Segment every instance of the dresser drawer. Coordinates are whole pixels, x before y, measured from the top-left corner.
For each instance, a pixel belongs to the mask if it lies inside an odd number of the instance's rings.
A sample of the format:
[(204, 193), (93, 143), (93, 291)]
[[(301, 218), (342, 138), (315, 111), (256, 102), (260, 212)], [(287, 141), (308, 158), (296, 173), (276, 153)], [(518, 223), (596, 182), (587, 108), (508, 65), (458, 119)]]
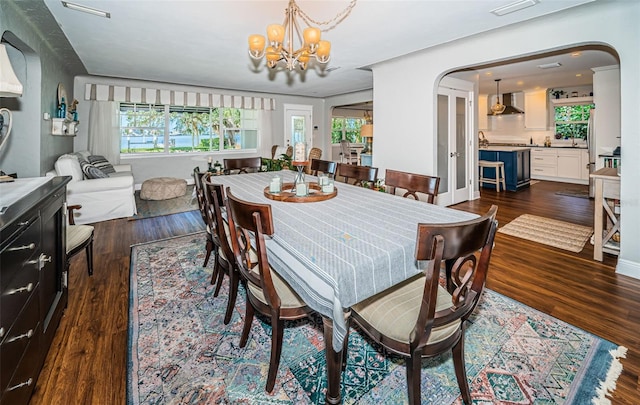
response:
[(0, 400), (1, 404), (23, 405), (27, 405), (29, 401), (37, 380), (39, 363), (40, 362), (39, 353), (39, 345), (37, 341), (33, 341), (28, 344), (23, 356), (12, 378), (7, 386), (3, 388), (2, 397)]
[[(25, 361), (23, 355), (30, 343), (35, 342), (37, 347), (40, 334), (39, 313), (39, 301), (36, 289), (24, 309), (19, 315), (12, 327), (7, 331), (0, 347), (0, 387), (4, 390), (7, 386), (18, 368), (21, 358)], [(37, 350), (34, 356), (38, 358)]]

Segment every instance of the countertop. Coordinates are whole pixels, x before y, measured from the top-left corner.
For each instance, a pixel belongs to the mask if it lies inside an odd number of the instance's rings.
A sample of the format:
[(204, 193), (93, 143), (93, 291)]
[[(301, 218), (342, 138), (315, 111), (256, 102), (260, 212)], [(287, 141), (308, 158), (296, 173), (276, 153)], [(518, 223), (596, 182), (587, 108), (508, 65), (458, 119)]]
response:
[(541, 145), (533, 144), (524, 146), (508, 145), (491, 145), (487, 147), (479, 147), (479, 150), (500, 151), (510, 152), (523, 150), (527, 150), (533, 148), (556, 149), (587, 149), (587, 146), (577, 146), (573, 147), (571, 146), (567, 146), (553, 145), (549, 147), (545, 147)]

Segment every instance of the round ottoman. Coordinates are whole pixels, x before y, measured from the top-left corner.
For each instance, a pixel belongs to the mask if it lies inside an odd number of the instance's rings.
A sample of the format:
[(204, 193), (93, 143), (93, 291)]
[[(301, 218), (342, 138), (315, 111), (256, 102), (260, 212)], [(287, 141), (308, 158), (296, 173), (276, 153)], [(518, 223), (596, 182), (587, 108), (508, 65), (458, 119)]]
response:
[(156, 178), (152, 178), (144, 181), (141, 186), (140, 197), (143, 200), (164, 200), (182, 196), (186, 193), (187, 182), (183, 179), (168, 177), (160, 177)]

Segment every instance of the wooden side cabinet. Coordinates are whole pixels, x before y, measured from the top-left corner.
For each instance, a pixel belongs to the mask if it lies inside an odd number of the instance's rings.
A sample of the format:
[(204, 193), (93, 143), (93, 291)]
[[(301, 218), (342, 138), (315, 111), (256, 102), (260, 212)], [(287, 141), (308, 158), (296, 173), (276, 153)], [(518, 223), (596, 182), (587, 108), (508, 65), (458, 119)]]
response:
[(30, 190), (25, 190), (26, 195), (4, 209), (0, 217), (0, 287), (1, 291), (0, 316), (0, 404), (28, 404), (48, 350), (67, 303), (66, 266), (66, 226), (64, 220), (64, 203), (66, 199), (66, 185), (71, 177), (52, 177), (49, 181)]

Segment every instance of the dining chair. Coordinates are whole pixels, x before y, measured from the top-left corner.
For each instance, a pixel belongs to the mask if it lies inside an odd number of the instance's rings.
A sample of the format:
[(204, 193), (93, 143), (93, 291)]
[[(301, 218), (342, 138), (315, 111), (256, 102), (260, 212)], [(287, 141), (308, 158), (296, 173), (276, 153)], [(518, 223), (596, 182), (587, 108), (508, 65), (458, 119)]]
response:
[(337, 163), (336, 162), (317, 159), (313, 159), (310, 164), (311, 170), (310, 170), (312, 175), (317, 176), (318, 172), (333, 176), (335, 176), (336, 171), (337, 167)]
[(348, 183), (353, 180), (352, 184), (364, 187), (373, 188), (374, 185), (377, 179), (378, 167), (363, 166), (340, 163), (337, 166), (337, 176), (343, 177), (345, 183)]
[(229, 158), (223, 160), (224, 174), (232, 174), (232, 172), (237, 171), (237, 174), (243, 173), (256, 172), (260, 171), (262, 165), (262, 161), (261, 157), (249, 157), (245, 158)]
[(396, 187), (407, 190), (402, 196), (407, 198), (410, 196), (418, 200), (419, 200), (417, 192), (427, 194), (427, 202), (434, 204), (438, 191), (440, 178), (435, 176), (431, 176), (405, 172), (387, 169), (385, 173), (385, 185), (389, 187), (389, 191), (392, 195), (396, 193)]
[[(212, 232), (208, 224), (205, 208), (205, 199), (202, 181), (202, 177), (209, 174), (205, 172), (200, 172), (199, 167), (195, 167), (193, 171), (194, 183), (194, 190), (198, 204), (199, 210), (206, 228), (206, 255), (204, 260), (203, 267), (206, 267), (210, 258), (211, 254), (214, 249), (214, 244), (212, 236)], [(218, 249), (215, 250), (214, 257), (214, 262), (217, 262)]]
[(316, 147), (312, 147), (309, 152), (307, 160), (310, 161), (305, 169), (305, 174), (310, 174), (312, 169), (311, 168), (311, 162), (316, 159), (320, 159), (322, 155), (322, 151), (321, 149)]
[(358, 164), (358, 153), (352, 149), (350, 143), (346, 140), (340, 140), (340, 147), (341, 163), (351, 163)]
[(217, 248), (217, 254), (211, 281), (212, 286), (215, 283), (214, 297), (217, 297), (221, 288), (225, 274), (227, 274), (229, 279), (229, 292), (226, 310), (224, 320), (224, 324), (228, 324), (232, 317), (237, 295), (239, 283), (239, 276), (229, 234), (229, 228), (224, 218), (226, 214), (226, 205), (224, 191), (222, 184), (215, 184), (211, 182), (212, 176), (205, 176), (203, 179), (203, 185), (205, 200), (205, 209), (208, 226), (212, 231), (213, 242)]
[[(422, 358), (436, 356), (451, 350), (457, 382), (465, 404), (471, 404), (471, 400), (464, 362), (464, 333), (468, 319), (478, 304), (484, 288), (497, 225), (496, 217), (497, 208), (494, 204), (485, 215), (466, 222), (438, 224), (418, 224), (415, 257), (423, 273), (351, 307), (351, 320), (356, 323), (365, 334), (391, 352), (402, 355), (406, 361), (409, 404), (421, 404), (421, 380)], [(446, 264), (453, 287), (451, 293), (439, 284), (441, 263)], [(349, 348), (346, 337), (344, 348)]]
[(93, 252), (94, 230), (93, 226), (84, 224), (80, 225), (76, 225), (75, 223), (73, 211), (77, 209), (81, 209), (82, 205), (72, 205), (67, 206), (68, 220), (69, 224), (66, 228), (66, 246), (67, 262), (66, 264), (67, 270), (70, 266), (70, 262), (71, 258), (84, 249), (86, 252), (87, 266), (88, 274), (93, 276)]
[(229, 226), (234, 252), (240, 273), (247, 283), (246, 294), (246, 311), (240, 343), (240, 347), (244, 347), (247, 342), (255, 310), (271, 319), (272, 339), (270, 361), (266, 385), (266, 391), (271, 392), (274, 387), (281, 356), (284, 324), (284, 320), (297, 320), (308, 316), (312, 310), (306, 304), (278, 274), (270, 268), (265, 242), (265, 236), (272, 236), (274, 232), (271, 205), (247, 202), (235, 197), (227, 186), (226, 188)]

